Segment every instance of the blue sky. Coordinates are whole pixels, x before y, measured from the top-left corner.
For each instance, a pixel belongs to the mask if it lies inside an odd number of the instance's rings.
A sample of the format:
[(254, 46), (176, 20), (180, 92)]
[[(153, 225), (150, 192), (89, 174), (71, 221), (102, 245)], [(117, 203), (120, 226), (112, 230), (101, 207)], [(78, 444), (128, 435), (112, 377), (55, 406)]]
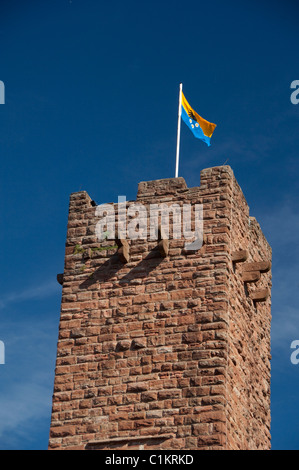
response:
[(128, 199), (135, 199), (138, 181), (174, 177), (179, 82), (183, 82), (185, 97), (200, 115), (217, 124), (210, 148), (195, 138), (183, 123), (181, 133), (180, 174), (190, 187), (200, 185), (200, 169), (221, 165), (228, 160), (249, 203), (251, 214), (257, 218), (273, 249), (272, 336), (272, 449), (299, 449), (298, 427), (299, 413), (299, 365), (290, 364), (291, 342), (299, 338), (298, 218), (299, 174), (299, 106), (290, 103), (291, 81), (299, 79), (298, 60), (298, 6), (295, 1), (255, 0), (182, 3), (174, 0), (143, 2), (133, 0), (108, 2), (92, 0), (2, 0), (0, 22), (0, 80), (5, 83), (5, 105), (0, 105), (0, 204), (2, 279), (0, 286), (0, 338), (6, 345), (6, 365), (0, 365), (0, 449), (47, 449), (49, 431), (61, 294), (56, 277), (63, 269), (69, 193), (85, 189), (97, 203), (117, 201), (117, 195), (126, 195)]

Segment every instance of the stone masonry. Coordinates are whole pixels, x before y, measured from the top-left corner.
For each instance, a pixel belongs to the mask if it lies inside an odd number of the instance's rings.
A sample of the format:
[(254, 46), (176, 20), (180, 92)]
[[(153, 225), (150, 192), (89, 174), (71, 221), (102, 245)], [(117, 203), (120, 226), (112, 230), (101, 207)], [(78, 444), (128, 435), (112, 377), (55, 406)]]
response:
[(166, 179), (139, 183), (137, 201), (145, 205), (162, 202), (204, 204), (204, 245), (197, 252), (186, 252), (183, 240), (170, 239), (167, 246), (158, 241), (138, 240), (124, 242), (109, 240), (99, 242), (95, 234), (96, 206), (85, 191), (71, 194), (70, 201), (64, 273), (57, 278), (62, 285), (62, 298), (49, 446), (52, 450), (93, 449), (239, 450), (270, 449), (270, 392), (271, 250), (255, 218), (250, 217), (247, 203), (230, 166), (207, 168), (201, 172), (200, 186), (188, 188), (183, 178)]

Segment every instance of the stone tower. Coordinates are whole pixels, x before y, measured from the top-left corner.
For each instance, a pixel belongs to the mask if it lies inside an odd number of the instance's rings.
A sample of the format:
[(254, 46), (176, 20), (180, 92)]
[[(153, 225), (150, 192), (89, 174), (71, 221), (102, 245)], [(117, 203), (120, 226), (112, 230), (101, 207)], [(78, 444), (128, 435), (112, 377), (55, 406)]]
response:
[(139, 183), (137, 201), (146, 206), (159, 203), (203, 204), (204, 243), (198, 251), (185, 251), (183, 239), (157, 240), (98, 240), (95, 233), (97, 221), (96, 206), (85, 191), (72, 194), (70, 200), (64, 271), (57, 279), (62, 285), (62, 296), (49, 449), (164, 449), (168, 450), (227, 449), (270, 449), (270, 399), (271, 249), (254, 217), (250, 217), (247, 203), (230, 166), (207, 168), (201, 172), (200, 186), (188, 188), (183, 178), (166, 179)]

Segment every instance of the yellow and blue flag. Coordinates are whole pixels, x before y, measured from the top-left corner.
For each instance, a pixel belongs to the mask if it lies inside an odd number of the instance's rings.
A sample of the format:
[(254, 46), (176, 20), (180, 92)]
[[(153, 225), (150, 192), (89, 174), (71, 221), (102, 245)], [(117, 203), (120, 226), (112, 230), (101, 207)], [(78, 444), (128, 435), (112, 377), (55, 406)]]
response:
[(181, 114), (182, 118), (191, 131), (193, 132), (194, 136), (202, 140), (209, 146), (211, 145), (210, 140), (214, 131), (216, 127), (216, 124), (211, 123), (207, 121), (200, 116), (199, 116), (197, 112), (193, 110), (187, 101), (182, 91), (182, 97)]

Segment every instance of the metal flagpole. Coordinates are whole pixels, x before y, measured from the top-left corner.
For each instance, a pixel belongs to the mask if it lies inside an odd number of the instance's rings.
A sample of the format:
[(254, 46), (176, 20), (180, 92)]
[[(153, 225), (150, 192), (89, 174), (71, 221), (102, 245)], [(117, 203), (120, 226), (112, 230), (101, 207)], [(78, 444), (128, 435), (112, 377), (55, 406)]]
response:
[(180, 138), (181, 120), (181, 112), (182, 94), (182, 83), (180, 83), (179, 101), (178, 116), (178, 120), (177, 139), (176, 160), (176, 166), (175, 175), (176, 179), (178, 177), (179, 159)]

